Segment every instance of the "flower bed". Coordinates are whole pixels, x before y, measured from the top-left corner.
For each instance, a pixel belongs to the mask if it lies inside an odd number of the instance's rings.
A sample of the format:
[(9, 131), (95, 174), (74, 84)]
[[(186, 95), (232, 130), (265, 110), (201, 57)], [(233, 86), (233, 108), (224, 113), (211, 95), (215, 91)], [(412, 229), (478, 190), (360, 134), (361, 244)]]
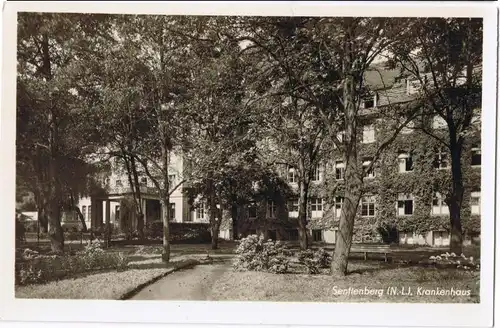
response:
[(60, 279), (91, 271), (108, 270), (124, 270), (127, 266), (127, 257), (122, 253), (113, 253), (103, 251), (100, 241), (88, 242), (84, 250), (73, 255), (41, 255), (37, 252), (29, 249), (16, 253), (16, 261), (15, 270), (16, 284), (21, 285), (37, 283), (43, 283), (48, 281)]

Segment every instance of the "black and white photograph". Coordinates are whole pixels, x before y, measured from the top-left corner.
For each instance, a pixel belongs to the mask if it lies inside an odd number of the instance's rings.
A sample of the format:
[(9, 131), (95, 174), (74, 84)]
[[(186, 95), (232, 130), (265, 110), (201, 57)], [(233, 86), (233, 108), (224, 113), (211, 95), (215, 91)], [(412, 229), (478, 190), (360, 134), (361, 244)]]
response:
[(337, 11), (316, 6), (314, 15), (303, 12), (220, 12), (200, 3), (205, 10), (184, 13), (146, 12), (78, 10), (14, 10), (15, 46), (9, 55), (4, 44), (4, 69), (3, 85), (2, 118), (3, 152), (11, 161), (4, 164), (5, 186), (13, 192), (4, 202), (11, 244), (4, 248), (13, 262), (4, 268), (11, 276), (15, 302), (63, 300), (126, 301), (127, 311), (175, 301), (208, 301), (215, 304), (289, 304), (374, 304), (417, 304), (454, 303), (484, 305), (488, 323), (493, 297), (493, 266), (496, 100), (496, 53), (486, 54), (486, 42), (496, 43), (496, 14), (487, 16), (485, 6), (454, 11), (426, 9), (427, 15), (395, 15), (396, 11)]

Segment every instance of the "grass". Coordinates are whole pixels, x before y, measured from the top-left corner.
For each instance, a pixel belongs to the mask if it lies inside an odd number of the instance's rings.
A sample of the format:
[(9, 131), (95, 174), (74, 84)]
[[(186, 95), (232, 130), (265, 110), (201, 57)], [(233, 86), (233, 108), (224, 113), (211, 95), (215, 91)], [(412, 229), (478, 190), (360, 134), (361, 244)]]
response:
[(163, 276), (180, 268), (194, 265), (196, 261), (179, 258), (166, 265), (161, 262), (161, 256), (149, 255), (143, 255), (141, 259), (137, 257), (133, 261), (129, 263), (129, 269), (121, 272), (113, 271), (83, 275), (70, 279), (65, 279), (42, 284), (22, 286), (16, 286), (15, 293), (16, 298), (55, 299), (109, 299), (114, 300), (122, 298), (123, 296), (132, 292), (138, 287)]
[[(354, 258), (350, 260), (348, 277), (335, 278), (324, 272), (318, 275), (308, 275), (296, 267), (293, 273), (284, 275), (260, 272), (236, 272), (230, 269), (224, 272), (210, 289), (210, 299), (215, 300), (335, 302), (440, 302), (445, 303), (454, 302), (479, 302), (479, 273), (414, 265), (419, 259), (442, 253), (442, 250), (431, 249), (413, 250), (400, 249), (394, 256), (394, 262), (389, 264), (379, 261), (359, 261)], [(161, 249), (158, 245), (113, 247), (106, 251), (113, 252), (125, 252), (129, 258), (128, 269), (122, 272), (113, 271), (92, 273), (39, 285), (16, 286), (16, 298), (69, 299), (118, 299), (137, 287), (166, 274), (185, 264), (183, 260), (187, 257), (202, 260), (208, 252), (213, 259), (233, 253), (234, 245), (230, 243), (221, 243), (220, 249), (214, 252), (210, 249), (210, 245), (204, 244), (199, 245), (185, 244), (171, 245), (172, 264), (166, 265), (161, 262)], [(435, 296), (417, 295), (418, 288), (429, 290), (437, 288), (446, 289), (471, 289), (471, 296)], [(350, 288), (354, 289), (365, 288), (383, 291), (383, 295), (338, 295), (333, 291)], [(414, 295), (387, 295), (387, 289), (394, 286), (400, 293), (403, 287), (406, 293), (410, 287)], [(478, 259), (479, 253), (475, 250), (468, 249), (463, 252)], [(403, 259), (410, 264), (397, 263)]]
[[(418, 266), (401, 266), (376, 262), (363, 262), (353, 261), (349, 266), (350, 275), (340, 278), (333, 277), (325, 273), (319, 275), (295, 274), (276, 274), (261, 272), (237, 272), (229, 270), (216, 282), (212, 289), (210, 297), (214, 300), (253, 301), (334, 302), (393, 302), (416, 303), (474, 303), (479, 302), (479, 285), (475, 283), (479, 278), (477, 272), (459, 271), (455, 269), (440, 269)], [(443, 296), (417, 295), (420, 287), (420, 291), (437, 289), (448, 289), (471, 290), (471, 296)], [(352, 295), (352, 289), (370, 290), (374, 290), (374, 295)], [(391, 287), (395, 287), (399, 293), (398, 295), (388, 295), (387, 290)], [(339, 294), (339, 291), (351, 288), (351, 295)], [(406, 294), (410, 288), (413, 295), (405, 295), (401, 294), (403, 287)], [(378, 295), (380, 289), (382, 294)]]

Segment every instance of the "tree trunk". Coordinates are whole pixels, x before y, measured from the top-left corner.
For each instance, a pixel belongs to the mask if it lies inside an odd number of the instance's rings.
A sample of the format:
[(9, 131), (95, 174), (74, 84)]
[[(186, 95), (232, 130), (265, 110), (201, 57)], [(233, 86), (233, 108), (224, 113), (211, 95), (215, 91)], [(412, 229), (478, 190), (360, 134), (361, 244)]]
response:
[(134, 199), (136, 200), (136, 210), (137, 224), (136, 228), (138, 232), (139, 239), (144, 241), (144, 214), (142, 208), (142, 198), (139, 180), (135, 158), (132, 156), (130, 159), (130, 164), (134, 182), (132, 186), (136, 188), (133, 191), (135, 195)]
[(167, 196), (162, 198), (161, 204), (162, 210), (163, 232), (163, 243), (162, 260), (164, 263), (168, 263), (170, 259), (170, 248), (169, 225), (170, 210), (169, 201), (169, 197)]
[(301, 250), (306, 250), (308, 247), (307, 220), (307, 209), (308, 189), (308, 185), (305, 183), (301, 183), (299, 189), (300, 187), (299, 194), (299, 205), (298, 222), (299, 230), (298, 228), (299, 236), (299, 242)]
[(220, 209), (217, 208), (217, 201), (215, 189), (213, 183), (209, 177), (208, 188), (209, 194), (208, 198), (209, 212), (209, 220), (211, 228), (211, 248), (215, 250), (218, 246), (219, 231), (222, 220), (222, 208)]
[(218, 247), (218, 229), (217, 229), (214, 224), (212, 227), (212, 236), (211, 245), (211, 249), (216, 250)]
[(358, 168), (357, 135), (357, 108), (355, 102), (355, 96), (356, 92), (355, 87), (355, 72), (353, 66), (351, 26), (347, 26), (346, 41), (344, 45), (345, 50), (343, 66), (343, 70), (345, 75), (343, 83), (343, 98), (345, 118), (344, 154), (345, 170), (345, 187), (344, 202), (342, 208), (341, 215), (333, 259), (331, 263), (331, 274), (336, 275), (343, 276), (347, 275), (348, 258), (352, 242), (355, 217), (361, 196), (362, 178)]
[(337, 233), (338, 238), (337, 238), (335, 246), (334, 255), (331, 265), (332, 273), (338, 275), (342, 276), (347, 274), (348, 257), (352, 243), (353, 231), (355, 219), (360, 198), (361, 198), (361, 192), (359, 180), (355, 171), (356, 169), (356, 164), (351, 162), (346, 165), (345, 179), (346, 181), (344, 198), (339, 225), (339, 229)]
[(83, 215), (78, 206), (74, 205), (73, 204), (73, 209), (74, 209), (78, 217), (79, 218), (82, 225), (82, 232), (87, 232), (87, 228), (85, 220)]
[(214, 250), (218, 248), (218, 244), (220, 225), (222, 220), (221, 215), (217, 215), (218, 211), (219, 212), (216, 206), (215, 201), (215, 197), (212, 197), (211, 201), (209, 202), (211, 203), (210, 208), (210, 214), (211, 236), (211, 248)]
[(238, 238), (238, 222), (237, 217), (238, 219), (238, 206), (237, 204), (233, 204), (231, 207), (232, 226), (232, 230), (233, 240), (237, 240)]
[[(448, 204), (450, 215), (450, 252), (453, 252), (458, 255), (462, 253), (463, 249), (463, 239), (461, 221), (461, 212), (464, 190), (462, 175), (461, 160), (462, 146), (461, 142), (454, 142), (451, 139), (451, 160), (452, 182), (452, 187), (451, 194), (448, 200)], [(450, 139), (453, 137), (451, 134)]]
[(38, 213), (38, 217), (39, 225), (41, 232), (46, 233), (48, 232), (48, 219), (46, 214), (46, 210), (44, 208), (40, 207), (37, 211)]
[(51, 250), (53, 253), (60, 254), (64, 252), (64, 237), (63, 230), (61, 226), (61, 211), (58, 200), (53, 200), (49, 206), (48, 216), (49, 224), (49, 237), (51, 244)]
[(76, 205), (75, 200), (75, 198), (72, 191), (70, 194), (70, 200), (71, 204), (70, 205), (72, 210), (74, 210), (78, 217), (82, 225), (82, 230), (83, 232), (87, 232), (87, 227), (85, 221), (85, 217), (84, 219), (82, 212), (81, 214), (80, 208)]

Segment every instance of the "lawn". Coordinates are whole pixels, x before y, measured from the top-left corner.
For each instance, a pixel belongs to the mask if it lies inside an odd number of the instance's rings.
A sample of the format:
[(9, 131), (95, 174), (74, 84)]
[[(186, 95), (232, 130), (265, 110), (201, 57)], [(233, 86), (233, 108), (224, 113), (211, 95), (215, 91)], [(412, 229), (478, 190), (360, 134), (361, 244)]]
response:
[[(479, 272), (462, 271), (455, 269), (439, 269), (430, 267), (414, 266), (403, 266), (395, 264), (387, 264), (376, 261), (353, 261), (349, 265), (350, 274), (343, 278), (334, 278), (325, 273), (316, 275), (298, 274), (275, 274), (263, 272), (236, 272), (232, 270), (228, 270), (220, 277), (212, 288), (210, 299), (215, 300), (254, 301), (338, 302), (366, 302), (457, 303), (479, 303)], [(451, 296), (451, 288), (455, 290), (471, 290), (469, 296)], [(442, 290), (445, 295), (434, 292), (438, 288)], [(394, 291), (393, 295), (388, 294), (388, 290)], [(355, 296), (357, 289), (362, 291)]]
[[(328, 275), (327, 268), (317, 275), (305, 275), (304, 268), (292, 267), (290, 274), (277, 274), (262, 272), (235, 272), (228, 263), (222, 274), (216, 278), (207, 295), (209, 300), (260, 301), (360, 302), (437, 302), (441, 303), (456, 302), (479, 302), (479, 272), (474, 272), (456, 269), (440, 269), (430, 266), (417, 265), (417, 261), (432, 254), (440, 254), (439, 250), (434, 249), (410, 250), (401, 249), (388, 264), (374, 259), (365, 261), (352, 258), (349, 263), (349, 276), (342, 278), (334, 278)], [(211, 258), (225, 257), (233, 251), (233, 245), (222, 243), (220, 249), (214, 252), (210, 249), (210, 245), (172, 245), (172, 263), (168, 265), (161, 263), (161, 246), (126, 246), (109, 248), (107, 252), (125, 252), (129, 260), (128, 269), (120, 272), (115, 270), (83, 274), (70, 278), (36, 285), (16, 286), (16, 298), (94, 299), (118, 299), (137, 287), (185, 266), (192, 266), (194, 262), (185, 262), (188, 258), (203, 262), (208, 252)], [(470, 296), (450, 295), (452, 290), (470, 290)], [(478, 252), (467, 249), (466, 254), (479, 256)], [(189, 274), (187, 271), (178, 274)]]
[(124, 271), (118, 272), (114, 270), (106, 272), (92, 273), (78, 276), (73, 278), (54, 281), (44, 284), (37, 284), (22, 286), (16, 286), (15, 291), (16, 298), (59, 299), (119, 299), (125, 294), (150, 281), (161, 277), (180, 268), (192, 266), (199, 262), (181, 257), (175, 258), (167, 266), (161, 262), (161, 255), (146, 254), (144, 255), (134, 255), (130, 256), (131, 260), (128, 265), (129, 269)]

